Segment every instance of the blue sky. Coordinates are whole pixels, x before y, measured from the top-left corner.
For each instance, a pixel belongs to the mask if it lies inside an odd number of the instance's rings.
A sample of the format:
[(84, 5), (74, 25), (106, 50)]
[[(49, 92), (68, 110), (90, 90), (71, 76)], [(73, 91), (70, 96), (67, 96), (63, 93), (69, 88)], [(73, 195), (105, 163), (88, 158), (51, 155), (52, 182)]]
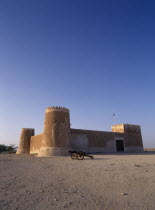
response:
[(44, 111), (47, 106), (64, 106), (70, 109), (71, 123), (73, 128), (79, 128), (109, 131), (113, 123), (112, 114), (116, 113), (115, 124), (124, 123), (137, 124), (141, 125), (144, 144), (145, 147), (155, 147), (154, 127), (155, 123), (155, 13), (155, 5), (154, 1), (131, 0), (107, 0), (103, 1), (95, 0), (91, 1), (83, 0), (13, 0), (0, 0), (0, 7), (0, 117), (0, 143), (9, 144), (18, 144), (20, 132), (22, 127), (31, 127), (36, 129), (36, 134), (43, 132)]

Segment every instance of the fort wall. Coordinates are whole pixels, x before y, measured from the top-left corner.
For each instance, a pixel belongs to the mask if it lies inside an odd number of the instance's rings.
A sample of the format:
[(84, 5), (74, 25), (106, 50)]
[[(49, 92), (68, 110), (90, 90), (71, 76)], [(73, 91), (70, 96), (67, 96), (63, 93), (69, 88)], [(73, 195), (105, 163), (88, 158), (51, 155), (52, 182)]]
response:
[(118, 133), (109, 132), (103, 131), (87, 130), (77, 129), (71, 129), (71, 138), (72, 148), (76, 150), (82, 150), (86, 152), (92, 153), (111, 152), (116, 152), (116, 139), (123, 139), (124, 141), (124, 134)]
[(35, 136), (32, 136), (30, 142), (30, 154), (36, 154), (37, 153), (38, 154), (42, 145), (42, 141), (43, 133)]
[(118, 124), (120, 125), (116, 125), (112, 126), (112, 131), (115, 132), (119, 132), (124, 134), (124, 143), (125, 151), (128, 152), (142, 152), (144, 151), (143, 144), (142, 140), (141, 129), (139, 125), (123, 124)]

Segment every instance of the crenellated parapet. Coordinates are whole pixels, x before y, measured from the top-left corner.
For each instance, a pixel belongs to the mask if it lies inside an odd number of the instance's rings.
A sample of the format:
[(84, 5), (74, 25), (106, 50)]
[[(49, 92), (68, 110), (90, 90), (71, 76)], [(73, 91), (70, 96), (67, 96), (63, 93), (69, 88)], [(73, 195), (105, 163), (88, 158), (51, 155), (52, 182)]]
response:
[(59, 111), (65, 112), (69, 112), (69, 109), (68, 109), (64, 107), (56, 106), (51, 106), (53, 107), (48, 107), (45, 112), (57, 111), (61, 112)]

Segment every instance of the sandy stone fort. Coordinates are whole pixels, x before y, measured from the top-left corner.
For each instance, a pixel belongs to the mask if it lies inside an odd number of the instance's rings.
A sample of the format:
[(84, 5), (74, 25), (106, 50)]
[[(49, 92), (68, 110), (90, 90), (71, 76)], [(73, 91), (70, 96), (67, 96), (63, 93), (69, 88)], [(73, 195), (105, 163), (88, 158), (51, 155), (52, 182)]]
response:
[(50, 107), (45, 110), (44, 131), (42, 134), (36, 135), (34, 129), (30, 128), (23, 128), (21, 132), (19, 146), (16, 154), (38, 154), (38, 156), (59, 156), (68, 155), (68, 151), (71, 150), (83, 151), (89, 153), (98, 153), (131, 152), (143, 152), (143, 145), (140, 126), (138, 125), (125, 124), (113, 125), (112, 128), (112, 132), (100, 131), (91, 130), (75, 129), (70, 128), (70, 120), (69, 109), (61, 107)]

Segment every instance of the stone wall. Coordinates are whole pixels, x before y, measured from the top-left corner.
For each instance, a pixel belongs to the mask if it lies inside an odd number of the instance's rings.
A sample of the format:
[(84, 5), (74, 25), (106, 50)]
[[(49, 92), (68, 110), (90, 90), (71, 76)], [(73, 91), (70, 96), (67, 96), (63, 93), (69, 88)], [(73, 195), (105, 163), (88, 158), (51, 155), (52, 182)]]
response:
[(116, 125), (112, 126), (112, 131), (115, 132), (120, 132), (120, 133), (124, 132), (124, 141), (125, 151), (128, 152), (142, 152), (144, 151), (143, 146), (141, 131), (141, 129), (139, 125), (125, 124), (118, 124), (120, 125)]
[[(74, 129), (70, 129), (71, 133), (71, 149), (79, 151), (84, 151), (88, 153), (96, 153), (117, 152), (116, 145), (116, 141), (119, 140), (123, 140), (124, 144), (124, 151), (127, 152), (142, 152), (143, 150), (143, 146), (141, 134), (140, 126), (137, 126), (125, 124), (121, 124), (119, 125), (115, 125), (114, 128), (115, 132), (98, 131), (92, 130)], [(44, 133), (39, 135), (33, 136), (31, 137), (30, 146), (30, 153), (39, 153), (42, 146), (43, 137)], [(63, 141), (62, 143), (62, 148), (63, 146)], [(60, 153), (61, 154), (59, 150), (58, 153)]]
[(42, 138), (43, 134), (38, 134), (40, 135), (33, 136), (31, 137), (30, 144), (30, 154), (32, 154), (39, 153), (40, 147), (41, 149), (42, 142)]
[(118, 139), (123, 138), (124, 140), (124, 134), (118, 133), (109, 132), (101, 131), (86, 130), (78, 129), (71, 129), (71, 138), (72, 148), (76, 150), (80, 150), (91, 153), (110, 152), (116, 152), (116, 139), (115, 141), (116, 135)]
[(112, 128), (112, 132), (115, 132), (124, 133), (124, 124), (119, 124), (117, 125), (113, 125)]

